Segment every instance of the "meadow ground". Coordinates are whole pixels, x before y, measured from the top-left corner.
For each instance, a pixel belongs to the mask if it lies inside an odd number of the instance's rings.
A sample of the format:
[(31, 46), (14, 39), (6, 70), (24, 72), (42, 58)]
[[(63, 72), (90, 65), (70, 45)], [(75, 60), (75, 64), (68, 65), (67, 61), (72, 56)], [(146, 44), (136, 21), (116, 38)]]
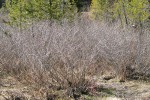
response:
[[(100, 87), (100, 89), (95, 91), (93, 96), (89, 94), (87, 95), (83, 95), (79, 98), (76, 100), (150, 100), (150, 84), (149, 82), (133, 80), (128, 81), (121, 83), (116, 81), (116, 79), (112, 79), (107, 81), (100, 77), (95, 76), (97, 83)], [(53, 91), (53, 93), (51, 92), (52, 93), (51, 96), (53, 96), (53, 99), (47, 99), (46, 96), (46, 91), (44, 88), (40, 87), (34, 86), (34, 84), (30, 85), (28, 84), (24, 84), (20, 82), (14, 78), (10, 76), (9, 76), (1, 78), (0, 85), (0, 100), (75, 100), (72, 98), (66, 97), (65, 94), (66, 91), (61, 90), (57, 91)], [(50, 92), (50, 89), (49, 90)]]

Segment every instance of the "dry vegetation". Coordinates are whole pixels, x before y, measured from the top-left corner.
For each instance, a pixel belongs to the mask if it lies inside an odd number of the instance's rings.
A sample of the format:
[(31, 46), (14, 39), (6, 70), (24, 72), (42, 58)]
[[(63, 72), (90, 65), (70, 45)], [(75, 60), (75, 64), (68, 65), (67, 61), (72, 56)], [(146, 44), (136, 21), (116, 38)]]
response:
[[(40, 100), (47, 97), (47, 100), (54, 100), (48, 98), (57, 96), (56, 95), (50, 96), (52, 90), (62, 91), (69, 97), (77, 99), (83, 94), (93, 94), (94, 88), (96, 91), (98, 87), (95, 81), (92, 77), (95, 75), (101, 75), (109, 73), (117, 77), (120, 81), (124, 81), (127, 76), (127, 78), (142, 79), (148, 79), (150, 75), (150, 35), (148, 30), (143, 29), (143, 34), (141, 35), (142, 39), (140, 45), (138, 44), (139, 38), (139, 32), (138, 28), (129, 27), (122, 29), (119, 24), (98, 23), (94, 21), (81, 19), (77, 20), (72, 23), (68, 23), (64, 20), (61, 24), (55, 22), (51, 23), (48, 21), (35, 22), (33, 26), (26, 28), (21, 31), (20, 32), (18, 28), (12, 27), (3, 23), (0, 23), (0, 78), (4, 77), (9, 76), (15, 77), (21, 83), (36, 87), (39, 91), (42, 87), (44, 92), (40, 99)], [(137, 67), (137, 63), (139, 64)]]

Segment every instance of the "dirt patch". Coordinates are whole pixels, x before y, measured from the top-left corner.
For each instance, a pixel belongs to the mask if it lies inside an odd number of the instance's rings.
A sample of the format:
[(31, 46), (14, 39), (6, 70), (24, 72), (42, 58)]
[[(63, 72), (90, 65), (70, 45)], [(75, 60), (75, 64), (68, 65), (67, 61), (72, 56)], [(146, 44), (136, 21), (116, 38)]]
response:
[[(97, 88), (96, 89), (96, 93), (94, 90), (94, 96), (93, 94), (83, 95), (79, 98), (77, 99), (80, 100), (150, 100), (150, 83), (142, 81), (128, 81), (121, 83), (116, 81), (116, 79), (112, 79), (107, 81), (100, 78), (97, 78), (97, 85), (101, 87)], [(61, 98), (61, 100), (74, 100), (73, 98), (67, 97), (64, 96), (66, 91), (62, 90), (56, 91), (48, 90), (49, 92), (44, 88), (40, 87), (39, 89), (35, 88), (35, 86), (29, 85), (25, 85), (16, 80), (16, 79), (12, 77), (8, 77), (4, 79), (1, 79), (0, 90), (0, 100), (14, 100), (12, 99), (19, 100), (57, 100)]]

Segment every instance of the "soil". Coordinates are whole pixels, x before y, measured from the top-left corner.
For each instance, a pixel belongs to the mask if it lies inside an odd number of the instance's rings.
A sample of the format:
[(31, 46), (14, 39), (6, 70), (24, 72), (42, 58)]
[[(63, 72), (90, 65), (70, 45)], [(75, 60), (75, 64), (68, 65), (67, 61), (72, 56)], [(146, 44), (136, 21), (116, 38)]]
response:
[[(150, 82), (133, 80), (129, 81), (122, 82), (117, 82), (117, 80), (115, 79), (105, 80), (101, 78), (96, 78), (97, 82), (97, 86), (98, 85), (104, 88), (96, 93), (100, 95), (98, 95), (92, 96), (94, 95), (85, 95), (81, 96), (79, 100), (150, 100)], [(9, 77), (0, 79), (0, 100), (75, 100), (71, 98), (62, 99), (54, 98), (50, 99), (46, 99), (46, 93), (44, 89), (44, 88), (37, 89), (33, 86), (31, 85), (23, 84), (18, 81), (14, 78), (9, 76)], [(66, 91), (62, 91), (55, 95), (54, 96), (60, 95), (59, 94), (64, 95), (61, 93)]]

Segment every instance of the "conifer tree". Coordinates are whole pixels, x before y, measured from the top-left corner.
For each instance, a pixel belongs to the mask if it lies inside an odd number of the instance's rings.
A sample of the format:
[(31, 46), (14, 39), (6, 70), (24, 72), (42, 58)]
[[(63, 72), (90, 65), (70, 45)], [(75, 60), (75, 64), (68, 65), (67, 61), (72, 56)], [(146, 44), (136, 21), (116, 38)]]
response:
[(108, 0), (92, 0), (91, 8), (91, 12), (93, 16), (93, 18), (99, 19), (100, 20), (104, 20), (108, 21), (108, 20), (112, 19), (113, 15), (112, 17), (112, 9), (111, 11), (112, 6), (112, 4), (111, 6), (112, 0), (111, 2)]
[(132, 0), (132, 1), (128, 3), (128, 6), (127, 11), (129, 19), (133, 22), (136, 23), (142, 22), (147, 19), (150, 14), (149, 13), (147, 7), (148, 9), (148, 1), (146, 0)]
[(121, 23), (122, 26), (130, 24), (137, 22), (142, 22), (147, 19), (150, 15), (147, 8), (148, 8), (149, 2), (148, 4), (148, 0), (92, 0), (91, 11), (92, 14), (94, 18), (107, 21), (111, 21), (115, 19), (119, 19)]
[[(63, 18), (70, 18), (74, 16), (76, 9), (75, 4), (73, 0), (69, 1), (71, 0), (13, 0), (11, 3), (10, 0), (6, 0), (6, 8), (9, 12), (9, 16), (12, 22), (15, 23), (19, 24), (19, 21), (25, 22), (29, 22), (28, 23), (32, 20), (33, 22), (33, 18), (35, 20), (44, 20), (42, 19), (51, 20), (59, 20)], [(21, 19), (21, 20), (19, 19), (20, 17)]]

